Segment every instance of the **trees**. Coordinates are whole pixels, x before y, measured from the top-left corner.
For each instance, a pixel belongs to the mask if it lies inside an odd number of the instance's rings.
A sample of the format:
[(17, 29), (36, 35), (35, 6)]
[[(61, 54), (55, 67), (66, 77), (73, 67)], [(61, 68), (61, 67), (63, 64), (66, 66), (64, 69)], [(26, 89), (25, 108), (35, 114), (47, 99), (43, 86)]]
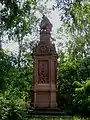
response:
[(27, 61), (29, 60), (28, 66), (27, 64), (26, 66), (19, 68), (17, 66), (17, 59), (16, 57), (12, 55), (8, 55), (8, 53), (2, 49), (0, 49), (0, 119), (4, 120), (11, 119), (19, 119), (23, 120), (25, 117), (25, 112), (28, 106), (28, 101), (30, 101), (29, 95), (30, 93), (32, 81), (33, 66), (32, 61), (32, 57), (29, 55), (27, 59)]
[[(33, 28), (33, 23), (35, 23), (36, 18), (34, 14), (35, 13), (35, 9), (36, 3), (34, 0), (27, 1), (29, 0), (22, 1), (12, 0), (2, 0), (1, 2), (0, 0), (0, 4), (2, 8), (0, 10), (0, 52), (0, 117), (2, 120), (11, 119), (23, 119), (23, 113), (26, 108), (27, 100), (31, 89), (32, 73), (33, 71), (32, 58), (30, 54), (26, 53), (24, 55), (26, 61), (22, 60), (24, 65), (21, 64), (21, 60), (23, 45), (23, 38), (28, 34), (26, 33), (31, 33)], [(14, 40), (18, 42), (19, 47), (19, 51), (18, 58), (12, 54), (8, 54), (7, 52), (3, 50), (2, 45), (3, 39), (2, 37), (7, 33), (9, 40)], [(20, 104), (21, 102), (21, 106)], [(17, 105), (18, 103), (18, 107)]]
[(83, 46), (80, 45), (82, 45), (79, 40), (78, 43), (74, 43), (72, 40), (72, 42), (70, 41), (67, 46), (65, 53), (63, 52), (60, 57), (59, 66), (60, 71), (58, 76), (59, 87), (61, 99), (62, 102), (64, 102), (62, 106), (65, 104), (64, 108), (65, 107), (68, 108), (69, 106), (69, 110), (72, 109), (73, 103), (73, 99), (76, 99), (72, 96), (75, 94), (75, 89), (73, 85), (74, 81), (76, 81), (80, 82), (88, 80), (90, 76), (90, 56), (86, 57), (83, 54)]
[[(26, 114), (27, 110), (27, 107), (31, 106), (29, 104), (31, 97), (30, 96), (33, 73), (33, 64), (32, 55), (31, 55), (34, 42), (32, 41), (31, 43), (29, 37), (33, 30), (37, 30), (36, 24), (37, 26), (38, 19), (36, 16), (36, 12), (37, 10), (38, 12), (39, 8), (36, 9), (36, 2), (33, 0), (13, 0), (2, 0), (0, 3), (1, 7), (0, 12), (1, 17), (0, 18), (0, 37), (3, 39), (0, 39), (0, 46), (1, 44), (0, 53), (0, 117), (2, 120), (13, 119), (24, 119), (24, 111)], [(12, 53), (5, 52), (1, 45), (5, 37), (2, 36), (7, 35), (8, 37), (8, 41), (13, 40), (18, 42), (19, 49), (18, 56), (16, 56)], [(29, 53), (28, 51), (29, 48)]]
[[(0, 22), (1, 28), (0, 26), (1, 31), (0, 35), (3, 36), (4, 31), (8, 36), (9, 40), (13, 40), (18, 42), (19, 49), (18, 56), (18, 67), (20, 67), (20, 65), (22, 50), (23, 38), (28, 34), (26, 33), (31, 33), (31, 32), (33, 28), (33, 23), (35, 23), (36, 18), (34, 14), (35, 13), (35, 9), (36, 3), (34, 0), (28, 1), (29, 0), (25, 1), (11, 1), (13, 0), (9, 1), (5, 0), (5, 1), (3, 0), (1, 3), (2, 8), (0, 12), (1, 13), (1, 17)], [(0, 41), (0, 45), (1, 47), (1, 43)]]
[[(78, 1), (67, 1), (66, 5), (64, 2), (66, 1), (61, 1), (57, 0), (58, 6), (61, 9), (60, 14), (63, 10), (64, 11), (63, 18), (61, 15), (62, 20), (66, 26), (66, 28), (71, 36), (71, 41), (70, 38), (67, 42), (65, 49), (65, 52), (61, 51), (60, 62), (59, 60), (60, 71), (58, 76), (59, 86), (59, 91), (60, 95), (59, 100), (62, 100), (58, 103), (66, 109), (70, 110), (71, 108), (71, 111), (76, 110), (73, 112), (77, 112), (76, 111), (83, 113), (81, 112), (85, 110), (88, 111), (90, 106), (88, 99), (89, 100), (90, 95), (89, 93), (86, 98), (86, 95), (86, 94), (84, 86), (86, 86), (86, 82), (87, 83), (89, 87), (90, 69), (90, 34), (89, 36), (90, 30), (90, 26), (89, 28), (90, 22), (90, 17), (89, 15), (90, 5), (89, 1), (86, 1), (86, 2), (82, 0)], [(76, 82), (75, 81), (80, 84), (81, 82), (81, 86), (78, 88), (72, 85)], [(64, 7), (59, 6), (60, 4), (58, 3), (63, 2), (63, 5)]]

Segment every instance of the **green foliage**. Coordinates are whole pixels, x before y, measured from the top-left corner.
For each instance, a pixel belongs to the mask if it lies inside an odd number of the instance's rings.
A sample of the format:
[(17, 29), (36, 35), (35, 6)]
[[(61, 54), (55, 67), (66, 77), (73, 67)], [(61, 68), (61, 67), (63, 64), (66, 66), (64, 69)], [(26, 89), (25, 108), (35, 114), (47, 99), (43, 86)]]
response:
[[(68, 41), (68, 43), (66, 45), (66, 51), (61, 54), (60, 59), (59, 63), (58, 61), (59, 66), (58, 77), (58, 87), (59, 91), (58, 103), (60, 107), (63, 107), (63, 109), (69, 111), (69, 110), (75, 112), (77, 111), (82, 112), (84, 110), (86, 110), (88, 114), (89, 108), (88, 110), (89, 106), (90, 108), (88, 100), (88, 96), (90, 96), (90, 79), (89, 81), (90, 75), (90, 62), (89, 49), (86, 49), (86, 46), (87, 42), (83, 37), (83, 39), (79, 37), (78, 39), (77, 37), (72, 40), (73, 41)], [(86, 112), (85, 113), (86, 115)]]
[(3, 96), (1, 93), (0, 96), (0, 119), (5, 120), (9, 120), (7, 119), (12, 120), (12, 119), (15, 120), (24, 120), (24, 116), (26, 108), (25, 103), (25, 102), (22, 98), (21, 100), (18, 96), (14, 97), (16, 96), (5, 95), (6, 94), (8, 93), (6, 91), (4, 95)]
[[(8, 28), (12, 27), (15, 23), (16, 19), (18, 22), (18, 19), (17, 18), (24, 13), (24, 11), (23, 10), (25, 10), (25, 12), (26, 12), (30, 13), (29, 12), (31, 8), (30, 6), (32, 3), (32, 6), (35, 5), (36, 1), (35, 3), (35, 0), (29, 0), (31, 1), (25, 0), (21, 3), (21, 1), (12, 0), (14, 1), (10, 0), (3, 0), (1, 1), (0, 2), (2, 6), (3, 6), (1, 10), (1, 22), (4, 26), (4, 27)], [(24, 6), (24, 9), (23, 9), (22, 8), (21, 6)]]
[(74, 81), (73, 84), (76, 88), (78, 88), (82, 86), (82, 84), (78, 81)]
[(85, 86), (85, 90), (86, 94), (90, 95), (90, 80), (87, 80)]
[(83, 32), (84, 29), (85, 31), (86, 27), (86, 25), (87, 27), (87, 31), (88, 33), (89, 27), (90, 26), (88, 26), (87, 26), (88, 24), (90, 20), (89, 11), (90, 13), (90, 3), (88, 1), (84, 2), (86, 1), (82, 1), (79, 5), (77, 2), (73, 2), (75, 3), (71, 4), (71, 8), (70, 8), (73, 15), (73, 27), (77, 29), (78, 31)]
[(84, 110), (85, 113), (90, 111), (90, 80), (87, 80), (84, 82), (78, 84), (82, 84), (82, 86), (78, 87), (80, 88), (75, 87), (75, 93), (73, 94), (74, 98), (73, 101), (73, 105), (74, 109), (80, 112), (83, 112)]
[(7, 84), (6, 78), (8, 74), (8, 73), (10, 70), (11, 67), (12, 69), (12, 65), (10, 64), (12, 64), (10, 60), (10, 56), (8, 56), (1, 48), (0, 51), (0, 90), (5, 89)]
[(25, 120), (26, 110), (27, 112), (28, 103), (30, 100), (29, 96), (31, 89), (32, 80), (33, 66), (31, 61), (30, 63), (31, 57), (30, 60), (28, 55), (29, 63), (28, 65), (21, 68), (18, 68), (17, 65), (17, 58), (13, 57), (9, 55), (7, 55), (7, 53), (5, 51), (1, 50), (0, 53), (1, 53), (0, 60), (0, 66), (1, 64), (0, 71), (1, 69), (0, 74), (0, 86), (1, 84), (0, 89), (0, 119), (5, 120)]

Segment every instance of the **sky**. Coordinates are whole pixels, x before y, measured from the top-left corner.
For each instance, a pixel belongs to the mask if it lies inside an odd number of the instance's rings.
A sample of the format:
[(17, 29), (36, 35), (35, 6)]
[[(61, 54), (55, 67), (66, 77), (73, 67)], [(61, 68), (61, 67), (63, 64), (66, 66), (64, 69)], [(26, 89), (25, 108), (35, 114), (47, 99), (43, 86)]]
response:
[[(53, 11), (48, 15), (47, 13), (46, 15), (49, 19), (53, 25), (52, 32), (53, 37), (54, 36), (55, 39), (57, 35), (57, 29), (60, 28), (61, 24), (59, 16), (59, 13), (57, 9)], [(15, 42), (11, 42), (7, 44), (3, 44), (3, 46), (6, 50), (10, 51), (14, 51), (16, 54), (18, 51), (18, 44)], [(47, 8), (51, 9), (53, 7), (51, 6), (55, 4), (55, 0), (52, 0), (47, 3)], [(42, 15), (41, 14), (37, 14), (38, 17), (42, 17)], [(43, 2), (40, 4), (45, 4)], [(5, 39), (7, 39), (6, 36)], [(58, 40), (55, 41), (58, 42)], [(44, 1), (45, 0), (43, 0), (43, 1)]]

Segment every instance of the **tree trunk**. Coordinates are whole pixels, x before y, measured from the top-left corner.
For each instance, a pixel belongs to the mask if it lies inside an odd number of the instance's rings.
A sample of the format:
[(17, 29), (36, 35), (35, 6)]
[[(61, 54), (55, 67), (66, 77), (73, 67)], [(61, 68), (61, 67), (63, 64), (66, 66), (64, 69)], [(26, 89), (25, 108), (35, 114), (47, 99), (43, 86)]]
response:
[(21, 43), (19, 42), (21, 42), (19, 38), (18, 43), (19, 47), (18, 58), (18, 66), (20, 69), (21, 65), (21, 63), (20, 65), (21, 61)]
[(2, 42), (0, 38), (0, 49), (2, 49)]
[(0, 49), (2, 49), (2, 45), (1, 34), (0, 35)]

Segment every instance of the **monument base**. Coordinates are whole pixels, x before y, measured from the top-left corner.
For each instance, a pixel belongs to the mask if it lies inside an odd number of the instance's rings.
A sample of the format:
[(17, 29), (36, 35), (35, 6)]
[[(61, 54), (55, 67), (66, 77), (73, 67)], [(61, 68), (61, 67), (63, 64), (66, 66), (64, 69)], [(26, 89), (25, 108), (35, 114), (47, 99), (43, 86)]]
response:
[(29, 109), (28, 112), (28, 114), (32, 116), (35, 115), (40, 115), (53, 116), (62, 116), (67, 115), (67, 113), (60, 110), (62, 109), (58, 108), (50, 108), (42, 109), (36, 108), (38, 109), (34, 108), (33, 109)]
[(33, 94), (34, 93), (33, 95), (34, 99), (32, 100), (33, 104), (33, 107), (36, 108), (41, 108), (39, 109), (48, 108), (57, 108), (56, 93), (57, 93), (55, 84), (54, 84), (48, 83), (50, 84), (35, 84), (34, 86), (34, 90)]

